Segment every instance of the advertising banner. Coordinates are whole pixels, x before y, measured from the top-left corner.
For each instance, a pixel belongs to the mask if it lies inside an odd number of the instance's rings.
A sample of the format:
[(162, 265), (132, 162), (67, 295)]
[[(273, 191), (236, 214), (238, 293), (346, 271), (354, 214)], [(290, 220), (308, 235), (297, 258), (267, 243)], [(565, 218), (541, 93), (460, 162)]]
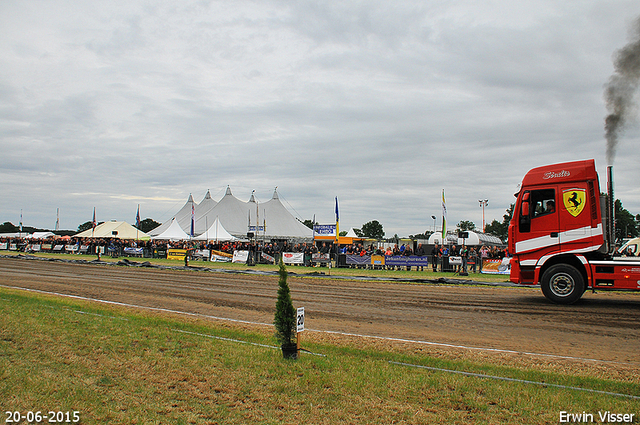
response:
[(372, 256), (366, 255), (362, 256), (354, 254), (346, 254), (346, 264), (351, 265), (367, 265), (372, 264), (371, 259), (372, 261)]
[(231, 262), (233, 257), (232, 255), (224, 252), (215, 250), (211, 250), (211, 252), (210, 261), (215, 262)]
[[(124, 250), (124, 254), (132, 256), (142, 256), (143, 254), (143, 248), (131, 247), (125, 247)], [(181, 258), (184, 259), (184, 256)]]
[(386, 256), (385, 259), (385, 265), (392, 266), (408, 267), (413, 266), (429, 266), (429, 256)]
[[(222, 251), (215, 250), (211, 250), (212, 258), (215, 256), (215, 257), (219, 257), (226, 258), (226, 260), (221, 260), (224, 261), (232, 261), (232, 259), (233, 255)], [(215, 260), (210, 260), (213, 261), (217, 261)]]
[(483, 259), (482, 273), (487, 274), (501, 274), (510, 275), (510, 258), (506, 257), (502, 259)]
[(248, 259), (249, 251), (245, 250), (243, 251), (234, 251), (233, 256), (232, 262), (235, 263), (246, 263)]
[(286, 252), (282, 253), (283, 263), (288, 264), (303, 264), (304, 262), (304, 253), (297, 253)]
[(192, 252), (192, 258), (197, 259), (209, 259), (211, 255), (210, 250), (206, 249), (197, 249)]
[(312, 262), (317, 263), (329, 263), (330, 261), (330, 254), (328, 253), (313, 253), (312, 256)]
[(371, 256), (367, 255), (363, 256), (358, 255), (346, 254), (346, 264), (351, 265), (382, 265), (406, 267), (417, 266), (429, 266), (429, 256), (391, 256), (375, 255)]
[(330, 224), (328, 225), (314, 225), (313, 229), (314, 229), (315, 234), (316, 232), (318, 236), (322, 236), (327, 237), (331, 236), (335, 237), (336, 235), (336, 224)]
[(261, 257), (270, 263), (275, 264), (275, 258), (272, 256), (264, 252), (261, 252)]
[(168, 249), (167, 252), (167, 259), (172, 260), (184, 260), (184, 259), (187, 254), (187, 250), (185, 249)]

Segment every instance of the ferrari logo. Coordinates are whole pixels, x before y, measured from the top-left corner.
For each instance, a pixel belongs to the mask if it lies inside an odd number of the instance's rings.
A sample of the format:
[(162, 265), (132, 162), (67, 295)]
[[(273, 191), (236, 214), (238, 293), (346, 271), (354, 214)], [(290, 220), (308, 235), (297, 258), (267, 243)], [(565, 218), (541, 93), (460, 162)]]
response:
[(583, 211), (585, 203), (586, 197), (585, 189), (576, 188), (578, 189), (571, 189), (563, 191), (563, 202), (566, 209), (572, 216), (576, 217)]

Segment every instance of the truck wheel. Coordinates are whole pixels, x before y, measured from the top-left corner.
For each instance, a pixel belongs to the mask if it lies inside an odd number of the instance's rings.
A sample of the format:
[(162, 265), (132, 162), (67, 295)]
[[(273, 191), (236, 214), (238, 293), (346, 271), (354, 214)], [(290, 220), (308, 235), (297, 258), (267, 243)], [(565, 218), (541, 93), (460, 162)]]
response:
[(574, 266), (563, 264), (557, 264), (552, 266), (544, 272), (541, 281), (541, 289), (546, 298), (555, 303), (562, 304), (571, 304), (579, 300), (585, 291), (585, 286), (582, 274)]

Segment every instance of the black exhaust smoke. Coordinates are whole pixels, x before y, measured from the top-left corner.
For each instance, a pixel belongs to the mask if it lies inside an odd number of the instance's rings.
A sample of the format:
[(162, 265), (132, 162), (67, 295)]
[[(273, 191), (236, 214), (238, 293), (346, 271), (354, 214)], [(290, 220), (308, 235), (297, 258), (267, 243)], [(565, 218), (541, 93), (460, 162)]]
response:
[(636, 18), (631, 29), (631, 41), (614, 55), (614, 64), (615, 72), (606, 85), (604, 96), (609, 114), (605, 119), (605, 135), (607, 142), (606, 156), (608, 165), (612, 165), (615, 157), (615, 152), (619, 136), (631, 113), (635, 110), (634, 95), (638, 88), (640, 80), (640, 18)]

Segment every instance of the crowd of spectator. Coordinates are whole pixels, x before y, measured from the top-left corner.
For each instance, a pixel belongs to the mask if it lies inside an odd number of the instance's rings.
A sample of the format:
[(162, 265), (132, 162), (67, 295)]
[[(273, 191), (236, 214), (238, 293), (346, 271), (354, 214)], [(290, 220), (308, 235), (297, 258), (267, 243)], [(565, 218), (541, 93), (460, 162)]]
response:
[[(165, 257), (169, 249), (182, 249), (192, 253), (203, 251), (223, 253), (230, 256), (236, 251), (246, 251), (264, 253), (269, 258), (278, 258), (282, 252), (304, 253), (304, 265), (311, 265), (311, 259), (314, 254), (343, 254), (361, 256), (408, 256), (429, 257), (433, 271), (442, 270), (445, 263), (444, 258), (461, 257), (464, 264), (455, 267), (453, 271), (466, 271), (468, 266), (471, 272), (481, 271), (483, 259), (501, 259), (508, 255), (506, 249), (494, 246), (444, 246), (436, 245), (432, 247), (419, 244), (391, 244), (365, 245), (358, 243), (340, 246), (336, 252), (331, 243), (319, 241), (315, 243), (307, 242), (300, 243), (257, 241), (252, 242), (242, 241), (217, 242), (211, 241), (172, 241), (154, 240), (142, 241), (117, 239), (73, 238), (62, 239), (58, 238), (35, 239), (8, 237), (0, 237), (0, 247), (21, 252), (48, 251), (58, 251), (91, 254), (98, 254), (121, 256), (133, 252), (145, 257)], [(253, 259), (261, 260), (264, 256), (254, 255)], [(136, 248), (135, 252), (127, 248)]]

